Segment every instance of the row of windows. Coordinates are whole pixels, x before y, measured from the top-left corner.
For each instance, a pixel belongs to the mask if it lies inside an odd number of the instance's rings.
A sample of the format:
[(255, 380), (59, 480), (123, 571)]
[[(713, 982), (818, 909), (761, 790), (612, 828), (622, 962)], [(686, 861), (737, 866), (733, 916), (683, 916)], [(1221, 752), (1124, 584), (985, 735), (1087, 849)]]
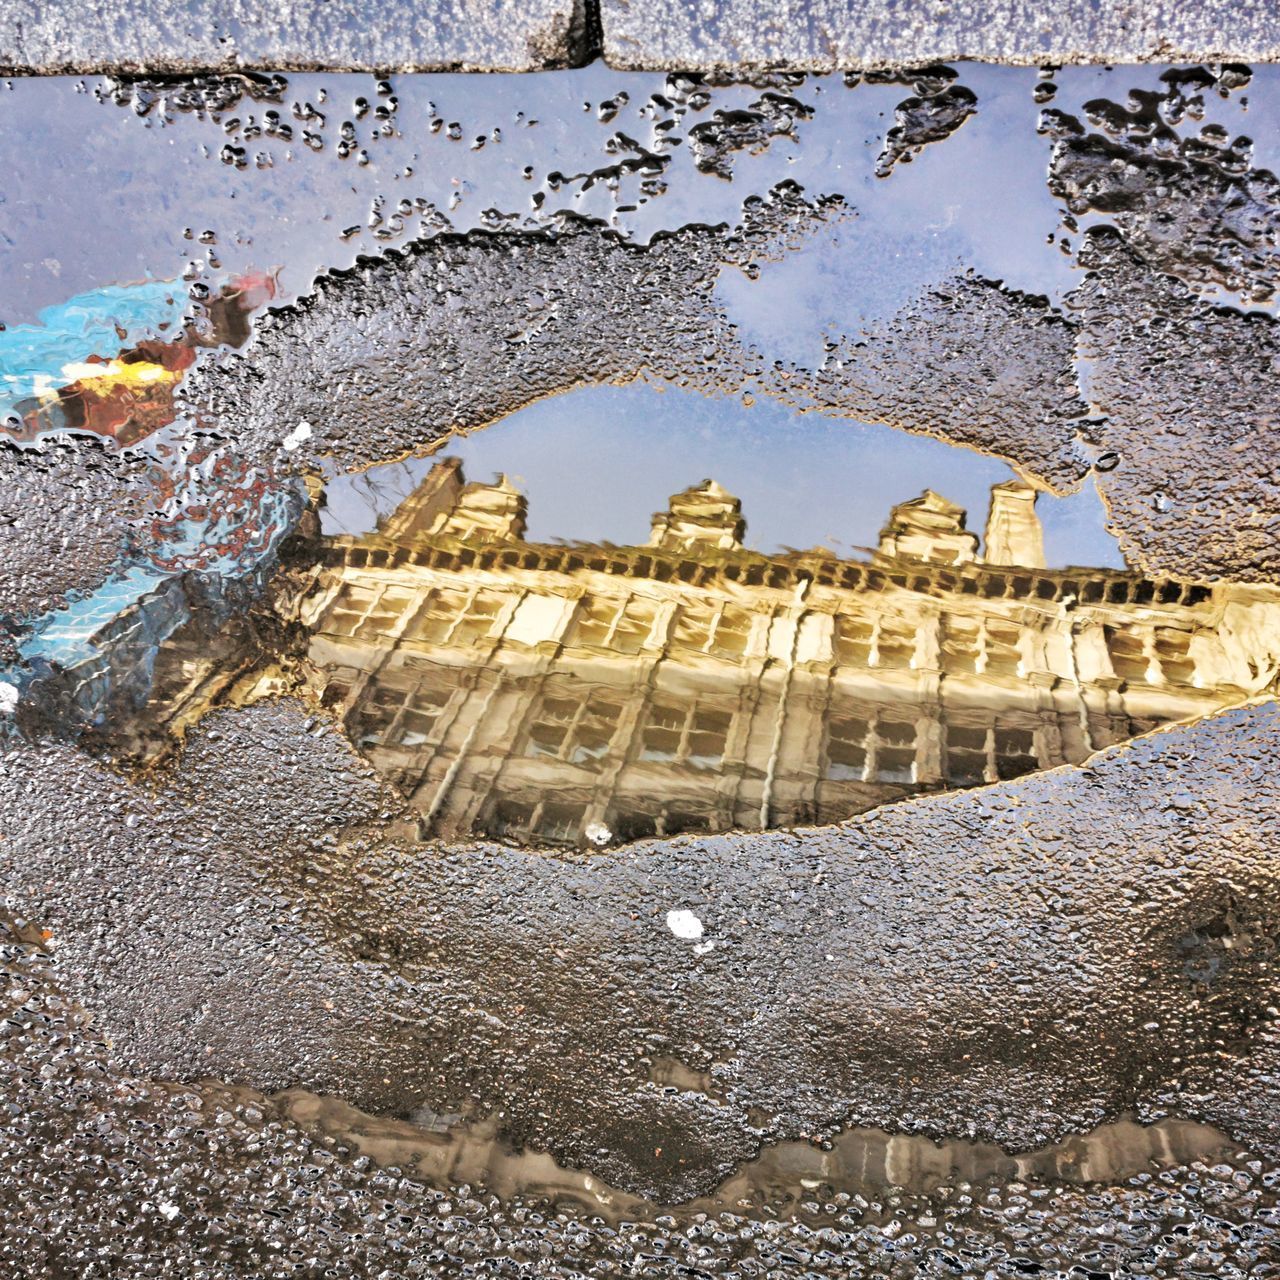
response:
[[(890, 712), (879, 712), (863, 718), (840, 716), (829, 721), (826, 777), (831, 778), (908, 784), (914, 781), (916, 726)], [(945, 726), (945, 779), (950, 786), (963, 787), (1017, 777), (1035, 770), (1039, 764), (1031, 729), (996, 724)], [(567, 845), (582, 843), (587, 807), (583, 802), (548, 800), (522, 803), (503, 797), (491, 803), (484, 825), (491, 834), (509, 839)], [(605, 820), (609, 844), (716, 829), (723, 824), (708, 811), (696, 811), (685, 802), (685, 807), (655, 803), (653, 812), (611, 811)], [(1128, 730), (1135, 735), (1153, 728), (1160, 722), (1132, 720)], [(845, 816), (838, 805), (825, 821)]]
[[(522, 755), (555, 759), (587, 769), (600, 769), (613, 750), (627, 702), (618, 692), (595, 686), (561, 688), (540, 697), (517, 750)], [(911, 785), (918, 781), (916, 770), (919, 724), (902, 708), (887, 708), (858, 714), (832, 714), (826, 721), (822, 770), (826, 780), (878, 782)], [(721, 768), (735, 720), (733, 711), (701, 699), (678, 699), (657, 694), (649, 700), (639, 732), (637, 761), (709, 773)], [(425, 680), (405, 688), (382, 682), (371, 686), (352, 721), (359, 745), (412, 748), (437, 740), (455, 688), (450, 682)], [(949, 724), (945, 727), (944, 775), (951, 785), (964, 786), (1018, 776), (1039, 767), (1032, 730), (995, 723), (973, 726)]]
[[(829, 779), (910, 784), (917, 782), (916, 768), (918, 725), (897, 710), (876, 712), (868, 716), (832, 716), (827, 727), (825, 777)], [(951, 786), (966, 786), (1019, 776), (1040, 767), (1032, 730), (993, 723), (973, 726), (952, 724), (945, 725), (944, 777)]]
[[(1010, 676), (1024, 674), (1020, 628), (1016, 623), (989, 617), (944, 614), (940, 621), (940, 668), (944, 673)], [(1128, 682), (1190, 684), (1195, 678), (1195, 665), (1189, 651), (1193, 632), (1175, 627), (1124, 628), (1104, 627), (1105, 641), (1115, 675)], [(912, 621), (895, 615), (843, 615), (836, 615), (834, 643), (836, 661), (842, 666), (905, 669), (915, 666), (917, 633)]]
[(825, 777), (831, 780), (876, 781), (908, 784), (915, 781), (917, 727), (914, 721), (904, 718), (901, 712), (882, 711), (865, 718), (854, 716), (833, 716), (828, 723), (825, 768)]
[(1031, 729), (994, 724), (983, 726), (947, 725), (945, 733), (945, 776), (949, 784), (959, 787), (1021, 776), (1038, 768), (1039, 760)]
[[(612, 743), (626, 704), (616, 696), (597, 688), (575, 695), (542, 697), (527, 732), (523, 754), (534, 756), (549, 756), (575, 764), (593, 766), (605, 758)], [(641, 732), (638, 759), (645, 762), (677, 765), (694, 770), (717, 770), (722, 762), (734, 716), (728, 711), (711, 707), (698, 700), (680, 701), (656, 696), (650, 702)]]
[[(366, 587), (347, 582), (331, 602), (323, 625), (329, 633), (377, 644), (392, 637), (422, 644), (464, 647), (491, 636), (503, 606), (512, 597), (499, 591), (479, 589), (470, 592), (440, 587), (421, 593), (394, 586)], [(584, 597), (580, 602), (565, 641), (571, 645), (602, 648), (625, 654), (636, 654), (649, 643), (660, 613), (660, 602), (634, 594), (628, 598)], [(729, 604), (710, 607), (684, 606), (678, 610), (670, 644), (683, 651), (737, 659), (747, 652), (754, 615)]]
[(492, 835), (517, 841), (536, 840), (547, 843), (573, 845), (579, 842), (585, 817), (585, 806), (552, 801), (525, 803), (507, 800), (494, 805), (485, 824)]
[[(915, 780), (916, 725), (884, 712), (866, 719), (835, 717), (828, 728), (826, 778), (911, 785)], [(953, 787), (963, 787), (1020, 776), (1038, 768), (1032, 730), (993, 724), (985, 726), (946, 726), (946, 782)], [(587, 806), (583, 803), (543, 799), (524, 803), (502, 798), (491, 805), (485, 826), (496, 837), (574, 846), (582, 841)], [(663, 804), (652, 813), (612, 812), (605, 822), (607, 842), (623, 842), (713, 829), (710, 815)]]
[[(644, 596), (634, 595), (624, 599), (585, 596), (580, 602), (566, 639), (569, 644), (602, 648), (627, 654), (636, 654), (651, 641), (660, 610), (660, 603)], [(670, 639), (672, 648), (691, 653), (704, 653), (726, 658), (739, 659), (745, 655), (749, 645), (754, 615), (746, 610), (725, 604), (707, 607), (683, 605), (677, 611)]]
[[(419, 644), (464, 647), (491, 636), (508, 596), (498, 591), (434, 588), (424, 594), (399, 587), (365, 587), (347, 583), (330, 606), (325, 625), (331, 633), (376, 643), (392, 636)], [(1008, 676), (1021, 674), (1020, 628), (1014, 623), (994, 618), (947, 615), (942, 618), (940, 666), (945, 673)], [(1177, 628), (1157, 626), (1145, 629), (1103, 628), (1115, 675), (1129, 682), (1191, 683), (1196, 672), (1189, 652), (1191, 632)], [(583, 597), (565, 640), (570, 644), (635, 655), (649, 644), (659, 617), (660, 603), (647, 597), (635, 595), (625, 598)], [(849, 667), (906, 670), (916, 663), (917, 625), (907, 618), (890, 614), (839, 614), (835, 618), (834, 645), (836, 663)], [(674, 650), (739, 660), (747, 653), (755, 614), (732, 605), (679, 607), (669, 642)]]
[[(835, 717), (829, 722), (825, 777), (839, 779), (910, 784), (914, 782), (916, 726), (891, 712), (878, 712), (865, 718)], [(945, 729), (945, 777), (948, 784), (959, 788), (1021, 776), (1040, 767), (1032, 730), (994, 723), (986, 725), (947, 725)], [(582, 842), (586, 804), (546, 800), (523, 804), (502, 798), (491, 805), (486, 828), (497, 837), (571, 845)], [(709, 813), (662, 804), (651, 813), (611, 812), (605, 822), (610, 843), (710, 830), (715, 826)], [(1153, 726), (1135, 722), (1130, 726), (1136, 733)]]
[(490, 634), (507, 597), (501, 592), (484, 590), (466, 591), (435, 588), (425, 594), (398, 587), (370, 588), (347, 583), (332, 602), (324, 626), (332, 634), (355, 638), (374, 644), (393, 636), (421, 644), (467, 646)]
[[(941, 620), (941, 669), (948, 674), (1018, 675), (1020, 671), (1020, 629), (1017, 624), (998, 619), (945, 614)], [(915, 666), (917, 644), (917, 626), (906, 618), (890, 615), (842, 615), (836, 615), (835, 650), (837, 663), (846, 666), (906, 669)]]
[[(878, 782), (910, 785), (918, 781), (916, 767), (920, 724), (895, 707), (863, 715), (831, 715), (826, 724), (823, 776), (828, 780)], [(732, 712), (696, 700), (679, 702), (658, 697), (652, 700), (640, 732), (639, 761), (710, 771), (721, 767), (734, 720)], [(527, 733), (525, 755), (550, 755), (576, 765), (595, 766), (609, 754), (625, 704), (594, 688), (583, 697), (544, 697)], [(945, 725), (944, 776), (952, 786), (966, 786), (1019, 776), (1040, 767), (1032, 730), (993, 722), (985, 725)]]

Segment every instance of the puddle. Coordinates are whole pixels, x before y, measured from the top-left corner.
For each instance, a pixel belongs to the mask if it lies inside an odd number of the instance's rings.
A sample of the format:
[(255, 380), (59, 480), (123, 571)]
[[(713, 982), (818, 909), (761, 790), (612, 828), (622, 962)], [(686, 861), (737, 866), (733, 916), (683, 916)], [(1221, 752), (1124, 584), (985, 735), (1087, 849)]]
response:
[[(313, 700), (418, 813), (421, 838), (487, 837), (532, 846), (590, 849), (674, 834), (824, 825), (915, 794), (982, 785), (1084, 760), (1096, 751), (1171, 722), (1195, 717), (1270, 689), (1280, 661), (1280, 591), (1149, 578), (1120, 568), (1092, 488), (1064, 500), (1037, 492), (1001, 462), (887, 428), (824, 423), (682, 393), (636, 388), (592, 388), (543, 402), (437, 456), (311, 483), (312, 504), (267, 600), (242, 618), (200, 578), (171, 579), (133, 605), (40, 634), (41, 652), (61, 663), (36, 689), (44, 724), (78, 723), (126, 759), (155, 760), (210, 708), (295, 691)], [(473, 479), (463, 459), (488, 467), (509, 455), (514, 472)], [(686, 449), (652, 447), (676, 429), (690, 436)], [(571, 541), (548, 536), (562, 517)]]
[[(113, 1235), (148, 1214), (177, 1222), (216, 1183), (254, 1230), (292, 1219), (260, 1190), (284, 1178), (310, 1213), (330, 1185), (339, 1253), (380, 1220), (441, 1219), (408, 1270), (552, 1256), (525, 1204), (515, 1245), (497, 1200), (455, 1225), (448, 1184), (580, 1204), (589, 1226), (558, 1212), (561, 1254), (581, 1236), (612, 1269), (645, 1270), (668, 1227), (620, 1243), (624, 1216), (654, 1218), (663, 1187), (689, 1223), (679, 1274), (721, 1270), (738, 1209), (769, 1219), (829, 1196), (840, 1212), (771, 1253), (758, 1220), (740, 1234), (746, 1272), (911, 1270), (1036, 1274), (1042, 1256), (1098, 1275), (1160, 1265), (1188, 1218), (1194, 1274), (1249, 1274), (1264, 1167), (1227, 1144), (1272, 1136), (1274, 879), (1267, 862), (1273, 704), (1170, 731), (1083, 769), (815, 832), (873, 808), (1087, 762), (1104, 748), (1274, 693), (1280, 658), (1274, 387), (1279, 74), (1272, 69), (936, 69), (855, 77), (769, 75), (748, 86), (595, 67), (538, 77), (312, 75), (7, 82), (0, 344), (0, 554), (0, 745), (11, 788), (6, 878), (49, 922), (92, 1016), (155, 1082), (125, 1080), (103, 1051), (90, 1089), (66, 1062), (90, 1015), (62, 1015), (25, 979), (7, 1030), (46, 1047), (0, 1126), (29, 1161), (0, 1181), (12, 1204), (55, 1183), (40, 1164), (127, 1131), (112, 1178), (173, 1159), (165, 1178), (126, 1204), (79, 1163), (65, 1179), (92, 1188), (45, 1237), (90, 1223), (135, 1259), (155, 1242)], [(253, 1120), (142, 1122), (129, 1108), (201, 1107), (164, 1082), (215, 1074), (256, 1084)], [(311, 1267), (298, 1238), (236, 1244), (244, 1275)], [(59, 1276), (12, 1253), (10, 1228), (45, 1222), (45, 1201), (8, 1217), (0, 1255), (15, 1273)], [(902, 1190), (925, 1197), (917, 1215), (847, 1216)], [(770, 829), (792, 834), (622, 847), (647, 838)], [(361, 1165), (299, 1140), (289, 1121), (367, 1157)], [(395, 1273), (407, 1254), (395, 1232), (370, 1273)], [(82, 1235), (66, 1246), (81, 1271), (107, 1249)], [(404, 810), (352, 763), (348, 742), (405, 801)], [(1003, 1195), (998, 1245), (971, 1247)], [(1022, 1181), (1055, 1200), (1023, 1217)], [(744, 1163), (762, 1133), (788, 1138)], [(51, 1132), (74, 1113), (79, 1146)], [(33, 136), (57, 162), (31, 164)]]
[[(987, 783), (1070, 762), (1166, 722), (1200, 715), (1265, 688), (1273, 677), (1277, 594), (1148, 579), (1106, 566), (1047, 566), (1038, 492), (1013, 477), (992, 484), (975, 533), (964, 509), (938, 490), (893, 495), (873, 466), (838, 466), (838, 447), (806, 508), (775, 503), (762, 512), (765, 526), (845, 528), (860, 550), (751, 551), (744, 540), (754, 513), (714, 476), (691, 482), (652, 517), (648, 538), (559, 544), (528, 539), (528, 500), (505, 474), (492, 483), (468, 479), (459, 457), (436, 460), (372, 532), (321, 537), (318, 569), (295, 608), (308, 633), (306, 682), (362, 751), (423, 815), (423, 832), (454, 839), (480, 834), (526, 843), (586, 847), (677, 833), (829, 823), (909, 794)], [(587, 458), (570, 475), (574, 489), (606, 495), (619, 488), (616, 477), (597, 478)], [(960, 462), (936, 470), (940, 489), (981, 468)], [(771, 475), (773, 458), (748, 455), (727, 465)], [(874, 543), (867, 506), (883, 502)], [(783, 444), (776, 466), (785, 475), (793, 464)], [(609, 429), (595, 445), (607, 454), (615, 436)]]
[(850, 1129), (823, 1143), (789, 1142), (766, 1146), (710, 1193), (678, 1205), (662, 1205), (611, 1186), (588, 1171), (565, 1168), (545, 1153), (518, 1149), (502, 1138), (499, 1120), (444, 1122), (429, 1127), (366, 1114), (340, 1100), (293, 1089), (272, 1099), (295, 1124), (322, 1132), (381, 1165), (398, 1168), (437, 1187), (468, 1185), (508, 1200), (530, 1196), (573, 1203), (612, 1222), (649, 1218), (666, 1211), (688, 1214), (750, 1211), (806, 1200), (878, 1196), (891, 1189), (913, 1195), (930, 1195), (942, 1189), (972, 1191), (1014, 1183), (1086, 1185), (1095, 1183), (1112, 1185), (1162, 1168), (1219, 1160), (1236, 1149), (1230, 1138), (1209, 1126), (1170, 1119), (1144, 1127), (1128, 1117), (1033, 1152), (1011, 1155), (991, 1144), (892, 1134), (869, 1128)]

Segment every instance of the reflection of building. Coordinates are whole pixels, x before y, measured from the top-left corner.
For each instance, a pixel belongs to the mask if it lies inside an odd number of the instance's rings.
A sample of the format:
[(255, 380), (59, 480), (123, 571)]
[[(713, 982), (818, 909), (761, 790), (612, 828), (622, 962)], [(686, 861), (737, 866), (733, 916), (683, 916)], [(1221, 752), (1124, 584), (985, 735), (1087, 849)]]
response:
[(1099, 569), (1046, 570), (1032, 490), (1015, 482), (995, 487), (983, 560), (961, 510), (931, 491), (894, 509), (870, 562), (845, 561), (824, 550), (770, 557), (743, 550), (740, 503), (710, 480), (673, 497), (644, 547), (535, 545), (524, 542), (525, 500), (508, 482), (466, 485), (456, 460), (441, 461), (375, 534), (328, 538), (295, 608), (310, 637), (308, 678), (363, 752), (410, 796), (433, 833), (455, 837), (474, 831), (563, 845), (696, 830), (833, 821), (911, 791), (972, 785), (1070, 761), (1168, 720), (1199, 714), (1269, 684), (1275, 674), (1275, 593), (1194, 585)]

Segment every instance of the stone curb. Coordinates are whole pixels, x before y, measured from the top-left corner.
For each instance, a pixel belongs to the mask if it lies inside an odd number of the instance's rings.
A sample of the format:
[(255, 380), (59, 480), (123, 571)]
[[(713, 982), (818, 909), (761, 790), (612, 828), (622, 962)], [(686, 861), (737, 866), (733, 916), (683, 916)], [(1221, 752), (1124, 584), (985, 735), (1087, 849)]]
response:
[(807, 71), (862, 69), (970, 60), (1026, 65), (1109, 64), (1132, 62), (1272, 61), (1280, 57), (1280, 7), (1256, 0), (1206, 0), (1195, 6), (1172, 0), (844, 0), (667, 0), (660, 8), (651, 0), (601, 0), (606, 61), (618, 69), (661, 69), (673, 67), (707, 72), (744, 71), (768, 66)]
[(351, 0), (282, 0), (274, 6), (259, 0), (209, 0), (195, 12), (184, 0), (66, 0), (47, 6), (39, 0), (0, 0), (0, 72), (11, 74), (87, 74), (114, 72), (171, 75), (244, 70), (485, 71), (525, 72), (585, 63), (585, 13), (580, 0), (387, 0), (374, 7)]
[(391, 0), (372, 11), (352, 0), (285, 0), (275, 9), (254, 0), (214, 0), (197, 17), (182, 0), (160, 0), (144, 7), (139, 0), (66, 0), (52, 7), (33, 0), (0, 0), (0, 74), (119, 73), (177, 74), (242, 70), (491, 71), (519, 72), (583, 65), (600, 54), (617, 70), (684, 69), (722, 75), (776, 68), (827, 71), (971, 60), (1028, 65), (1090, 63), (1280, 60), (1280, 9), (1265, 0), (1205, 0), (1197, 6), (1169, 0), (802, 0), (569, 0)]

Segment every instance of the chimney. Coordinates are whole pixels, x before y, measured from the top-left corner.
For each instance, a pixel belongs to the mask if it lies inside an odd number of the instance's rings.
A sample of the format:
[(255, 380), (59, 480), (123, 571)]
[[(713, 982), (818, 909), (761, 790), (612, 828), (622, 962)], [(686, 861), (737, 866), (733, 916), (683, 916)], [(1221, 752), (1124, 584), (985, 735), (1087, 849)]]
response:
[(984, 562), (994, 565), (1044, 568), (1045, 564), (1042, 527), (1035, 510), (1038, 491), (1021, 480), (1012, 480), (992, 486), (989, 512), (984, 539)]
[(671, 497), (668, 510), (654, 515), (649, 545), (669, 550), (687, 550), (701, 547), (724, 549), (741, 548), (746, 525), (741, 513), (741, 502), (713, 480), (708, 479)]

